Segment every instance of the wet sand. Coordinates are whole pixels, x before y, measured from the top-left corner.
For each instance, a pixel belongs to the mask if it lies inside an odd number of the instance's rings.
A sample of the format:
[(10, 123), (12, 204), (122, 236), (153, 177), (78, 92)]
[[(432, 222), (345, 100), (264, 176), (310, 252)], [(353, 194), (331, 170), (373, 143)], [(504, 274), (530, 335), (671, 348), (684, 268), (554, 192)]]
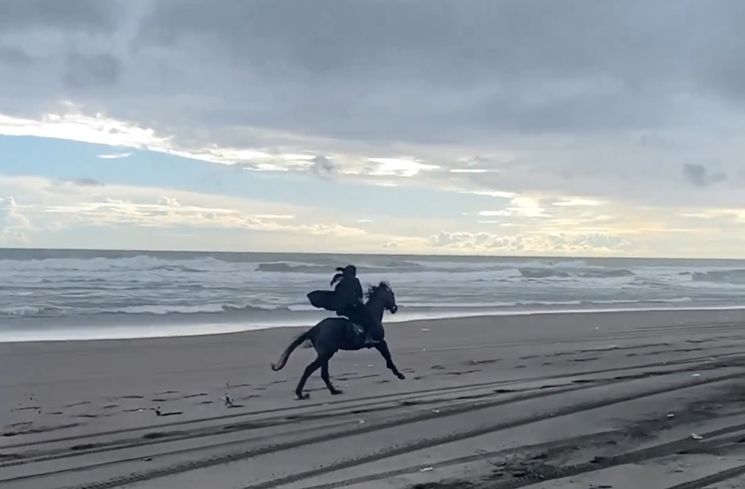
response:
[(711, 489), (745, 487), (745, 310), (732, 311), (591, 313), (459, 319), (390, 324), (386, 334), (396, 362), (408, 379), (396, 380), (375, 351), (343, 352), (332, 360), (331, 376), (344, 395), (331, 396), (316, 373), (308, 383), (309, 401), (294, 400), (294, 386), (303, 368), (314, 357), (311, 349), (298, 349), (283, 372), (271, 372), (269, 365), (300, 330), (278, 329), (209, 336), (154, 339), (0, 344), (0, 485), (4, 488), (275, 488), (582, 488)]

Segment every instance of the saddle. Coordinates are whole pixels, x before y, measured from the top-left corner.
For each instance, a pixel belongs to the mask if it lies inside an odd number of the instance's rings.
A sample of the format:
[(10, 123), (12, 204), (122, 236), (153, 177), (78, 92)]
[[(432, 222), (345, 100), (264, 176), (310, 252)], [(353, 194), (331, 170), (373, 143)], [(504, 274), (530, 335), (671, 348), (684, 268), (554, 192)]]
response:
[(354, 321), (346, 317), (342, 318), (346, 320), (347, 326), (347, 337), (353, 345), (354, 344), (363, 347), (371, 348), (377, 341), (374, 340), (366, 335), (365, 329)]

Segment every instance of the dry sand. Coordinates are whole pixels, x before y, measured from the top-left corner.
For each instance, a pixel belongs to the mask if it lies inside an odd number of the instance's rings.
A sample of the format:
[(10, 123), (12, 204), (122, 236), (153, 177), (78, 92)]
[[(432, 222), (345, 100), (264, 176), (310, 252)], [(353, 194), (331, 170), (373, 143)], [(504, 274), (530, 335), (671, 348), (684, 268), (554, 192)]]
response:
[(331, 397), (316, 374), (308, 384), (312, 399), (297, 402), (292, 392), (302, 369), (312, 358), (312, 349), (297, 349), (285, 371), (271, 372), (269, 365), (299, 330), (280, 329), (211, 336), (137, 340), (0, 344), (0, 485), (3, 489), (90, 488), (256, 489), (261, 488), (454, 488), (673, 489), (745, 487), (745, 311), (705, 311), (539, 315), (417, 322), (389, 325), (386, 333), (397, 364), (409, 378), (397, 381), (374, 351), (341, 353), (331, 361), (331, 375), (344, 394)]

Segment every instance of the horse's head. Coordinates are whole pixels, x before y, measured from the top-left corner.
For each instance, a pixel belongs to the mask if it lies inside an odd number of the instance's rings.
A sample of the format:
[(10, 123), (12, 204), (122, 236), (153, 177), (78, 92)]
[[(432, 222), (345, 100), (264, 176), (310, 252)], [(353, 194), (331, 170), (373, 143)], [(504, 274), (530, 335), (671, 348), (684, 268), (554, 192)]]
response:
[(397, 312), (398, 308), (395, 298), (394, 292), (386, 282), (381, 282), (379, 285), (370, 287), (369, 298), (375, 298), (380, 301), (385, 309), (394, 314)]

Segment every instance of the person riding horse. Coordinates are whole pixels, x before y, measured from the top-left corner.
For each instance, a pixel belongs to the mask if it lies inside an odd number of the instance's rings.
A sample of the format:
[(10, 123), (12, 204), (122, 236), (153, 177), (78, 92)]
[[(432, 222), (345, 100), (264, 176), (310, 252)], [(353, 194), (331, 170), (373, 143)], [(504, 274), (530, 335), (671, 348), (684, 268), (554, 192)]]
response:
[(363, 290), (360, 282), (356, 275), (357, 270), (353, 264), (335, 269), (339, 272), (332, 279), (330, 285), (335, 287), (333, 293), (321, 295), (322, 300), (317, 300), (319, 290), (312, 292), (307, 296), (313, 306), (335, 311), (338, 316), (346, 317), (354, 324), (360, 327), (365, 335), (365, 346), (372, 346), (378, 341), (375, 332), (381, 329), (375, 327), (375, 320), (365, 312), (363, 301)]

